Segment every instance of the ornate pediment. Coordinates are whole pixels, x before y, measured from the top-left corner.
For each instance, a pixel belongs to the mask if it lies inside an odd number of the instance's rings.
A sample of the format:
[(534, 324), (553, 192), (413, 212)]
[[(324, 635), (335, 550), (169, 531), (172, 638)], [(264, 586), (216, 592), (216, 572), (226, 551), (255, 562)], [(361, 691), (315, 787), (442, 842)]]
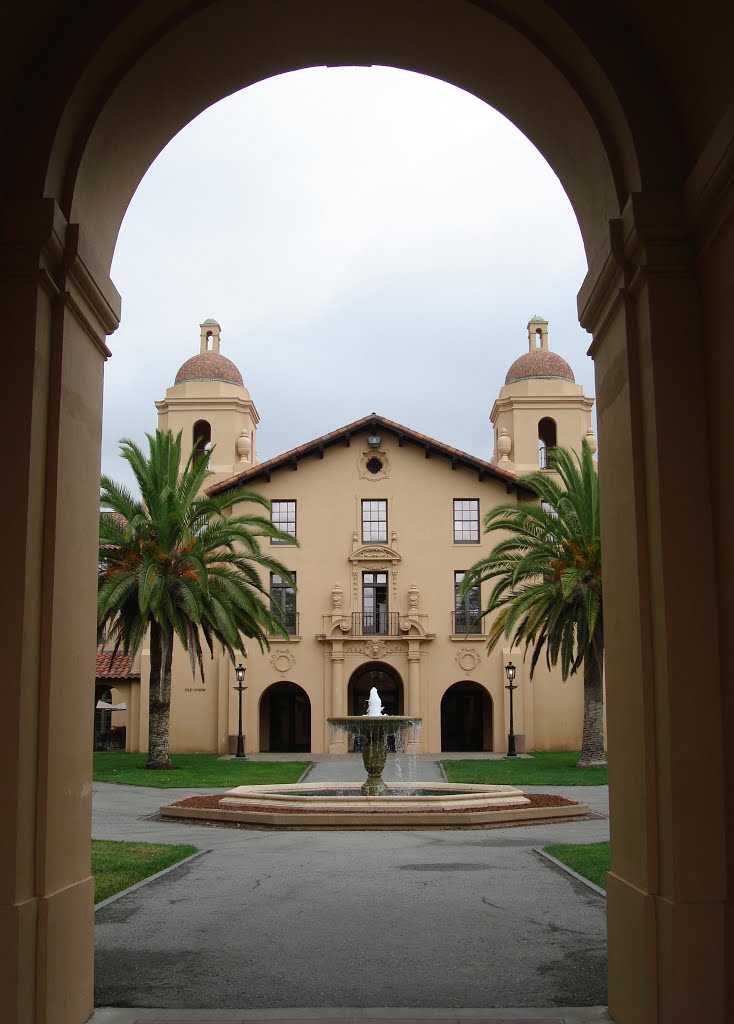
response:
[(396, 564), (401, 560), (401, 556), (392, 548), (385, 545), (376, 545), (364, 545), (353, 551), (349, 558), (352, 563), (391, 563)]

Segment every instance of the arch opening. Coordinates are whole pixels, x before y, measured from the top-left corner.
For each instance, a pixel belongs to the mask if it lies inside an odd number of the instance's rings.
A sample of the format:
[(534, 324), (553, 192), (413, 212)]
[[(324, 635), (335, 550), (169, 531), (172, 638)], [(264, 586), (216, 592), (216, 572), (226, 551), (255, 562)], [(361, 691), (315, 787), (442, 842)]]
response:
[(539, 468), (544, 469), (549, 469), (553, 467), (553, 452), (557, 445), (557, 425), (555, 420), (550, 417), (543, 417), (538, 424), (538, 452)]
[(463, 680), (453, 684), (445, 691), (441, 701), (441, 751), (478, 751), (488, 752), (493, 750), (493, 702), (490, 694), (482, 685), (470, 680)]
[[(372, 687), (376, 687), (386, 715), (404, 715), (404, 691), (403, 682), (398, 672), (390, 665), (380, 662), (369, 662), (357, 668), (351, 675), (347, 690), (347, 715), (363, 715), (366, 711), (370, 691)], [(349, 751), (360, 749), (360, 740), (350, 736)], [(395, 742), (393, 737), (388, 737), (388, 749), (395, 750)]]
[(202, 459), (208, 457), (211, 446), (211, 425), (207, 420), (201, 419), (194, 423), (192, 430), (192, 437), (193, 441), (192, 448), (193, 454), (195, 459)]
[(311, 751), (311, 703), (307, 692), (299, 685), (290, 681), (283, 681), (272, 684), (264, 691), (260, 699), (259, 712), (259, 748), (260, 752), (303, 753)]

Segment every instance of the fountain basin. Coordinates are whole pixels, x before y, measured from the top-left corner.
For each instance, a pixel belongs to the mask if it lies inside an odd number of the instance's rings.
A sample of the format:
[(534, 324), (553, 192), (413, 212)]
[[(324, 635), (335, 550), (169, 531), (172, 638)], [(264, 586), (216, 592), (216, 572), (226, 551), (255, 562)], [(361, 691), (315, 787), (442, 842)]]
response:
[(588, 814), (588, 806), (559, 798), (545, 798), (545, 805), (538, 805), (538, 797), (528, 797), (516, 788), (505, 785), (474, 785), (450, 783), (415, 783), (413, 794), (361, 795), (360, 784), (342, 783), (326, 786), (321, 782), (283, 785), (240, 786), (221, 797), (196, 797), (161, 807), (161, 815), (167, 818), (195, 819), (257, 827), (324, 829), (373, 829), (485, 827), (584, 817)]

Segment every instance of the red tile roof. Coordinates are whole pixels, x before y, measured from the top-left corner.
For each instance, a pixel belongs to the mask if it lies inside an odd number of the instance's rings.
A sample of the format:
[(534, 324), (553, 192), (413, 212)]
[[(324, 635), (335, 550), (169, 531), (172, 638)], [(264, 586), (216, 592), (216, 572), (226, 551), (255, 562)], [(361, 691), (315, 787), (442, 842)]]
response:
[(292, 466), (302, 457), (322, 451), (326, 447), (348, 439), (353, 434), (365, 429), (382, 429), (394, 434), (400, 441), (410, 443), (447, 458), (455, 464), (459, 464), (505, 483), (508, 488), (518, 486), (517, 477), (512, 473), (500, 469), (493, 464), (452, 447), (377, 414), (373, 413), (369, 415), (232, 476), (207, 488), (207, 494), (217, 494), (264, 476), (268, 477), (272, 471), (288, 465)]
[(132, 660), (130, 655), (119, 652), (115, 655), (113, 664), (112, 652), (98, 650), (96, 656), (96, 678), (111, 679), (140, 678), (140, 673), (132, 670)]

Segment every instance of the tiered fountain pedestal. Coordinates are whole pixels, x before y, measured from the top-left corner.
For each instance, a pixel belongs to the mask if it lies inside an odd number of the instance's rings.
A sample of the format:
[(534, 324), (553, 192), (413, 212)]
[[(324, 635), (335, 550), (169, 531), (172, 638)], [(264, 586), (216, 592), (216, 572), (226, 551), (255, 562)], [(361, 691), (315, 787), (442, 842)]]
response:
[(408, 736), (420, 732), (423, 720), (406, 716), (377, 715), (334, 717), (326, 719), (332, 731), (343, 733), (362, 740), (362, 758), (368, 776), (361, 788), (363, 796), (381, 796), (388, 793), (388, 789), (382, 778), (388, 752), (389, 737), (394, 737), (398, 748), (404, 748)]

